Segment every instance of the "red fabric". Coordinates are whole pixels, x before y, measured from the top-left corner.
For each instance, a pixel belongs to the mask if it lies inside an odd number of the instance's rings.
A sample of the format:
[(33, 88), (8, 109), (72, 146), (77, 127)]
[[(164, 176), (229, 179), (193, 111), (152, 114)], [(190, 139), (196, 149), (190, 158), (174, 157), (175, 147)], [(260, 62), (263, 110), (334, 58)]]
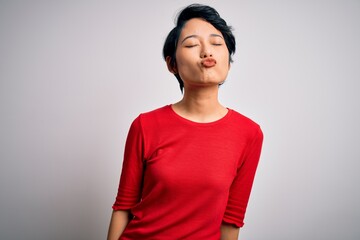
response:
[(207, 123), (196, 123), (178, 116), (169, 105), (141, 115), (134, 120), (130, 128), (125, 148), (123, 165), (117, 197), (113, 206), (113, 210), (130, 210), (134, 217), (127, 226), (120, 239), (179, 239), (216, 240), (220, 239), (220, 228), (222, 221), (240, 227), (244, 225), (243, 221), (255, 173), (259, 159), (263, 137), (260, 127), (254, 122), (233, 110), (229, 109), (227, 115), (218, 121)]

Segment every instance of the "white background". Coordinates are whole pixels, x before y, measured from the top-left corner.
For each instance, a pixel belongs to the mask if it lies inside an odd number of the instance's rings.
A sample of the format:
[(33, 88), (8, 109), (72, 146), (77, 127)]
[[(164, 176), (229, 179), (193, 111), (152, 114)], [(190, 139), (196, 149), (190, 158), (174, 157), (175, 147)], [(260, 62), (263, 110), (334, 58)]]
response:
[[(124, 142), (131, 121), (140, 113), (178, 101), (182, 97), (176, 80), (167, 70), (160, 52), (165, 38), (174, 25), (174, 19), (178, 10), (193, 2), (187, 1), (20, 1), (0, 0), (0, 9), (0, 239), (105, 239), (120, 174)], [(360, 239), (360, 199), (359, 186), (360, 150), (359, 141), (360, 127), (360, 0), (266, 0), (201, 1), (215, 7), (229, 24), (233, 26), (237, 42), (237, 50), (227, 82), (221, 87), (220, 97), (223, 104), (244, 114), (258, 122), (262, 127), (265, 137), (262, 155), (240, 239), (262, 240), (347, 239)]]

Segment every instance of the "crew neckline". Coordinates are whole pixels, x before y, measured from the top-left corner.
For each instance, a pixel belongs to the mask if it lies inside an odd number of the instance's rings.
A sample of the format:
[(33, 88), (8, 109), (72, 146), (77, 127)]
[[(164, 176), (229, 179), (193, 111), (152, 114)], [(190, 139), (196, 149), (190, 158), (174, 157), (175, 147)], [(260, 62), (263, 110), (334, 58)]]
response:
[(174, 116), (179, 120), (188, 124), (199, 126), (208, 126), (218, 124), (223, 122), (227, 120), (230, 116), (233, 110), (227, 107), (225, 108), (228, 110), (226, 114), (222, 117), (214, 121), (208, 122), (197, 122), (186, 118), (176, 113), (172, 106), (172, 104), (168, 104), (167, 107), (173, 116)]

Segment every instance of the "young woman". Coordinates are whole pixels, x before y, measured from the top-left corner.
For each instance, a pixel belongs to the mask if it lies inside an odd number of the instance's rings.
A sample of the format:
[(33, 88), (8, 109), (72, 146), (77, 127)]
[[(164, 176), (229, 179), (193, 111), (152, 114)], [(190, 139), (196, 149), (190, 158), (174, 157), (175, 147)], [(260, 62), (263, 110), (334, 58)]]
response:
[(235, 50), (235, 40), (230, 28), (213, 7), (195, 4), (184, 8), (178, 17), (176, 27), (170, 32), (164, 45), (163, 54), (170, 72), (174, 74), (179, 82), (183, 97), (179, 102), (139, 115), (131, 125), (126, 142), (123, 165), (117, 197), (113, 207), (113, 211), (107, 239), (166, 239), (170, 240), (181, 239), (211, 240), (226, 239), (238, 239), (239, 228), (243, 226), (243, 220), (260, 154), (263, 137), (261, 129), (256, 123), (237, 112), (221, 105), (218, 100), (219, 86), (225, 81), (230, 67), (231, 57)]

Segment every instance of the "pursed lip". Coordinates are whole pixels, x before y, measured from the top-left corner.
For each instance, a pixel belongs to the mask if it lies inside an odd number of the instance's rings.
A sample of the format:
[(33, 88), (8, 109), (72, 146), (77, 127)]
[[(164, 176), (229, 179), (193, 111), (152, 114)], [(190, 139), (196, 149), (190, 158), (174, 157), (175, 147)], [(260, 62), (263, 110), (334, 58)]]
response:
[(216, 65), (216, 60), (212, 58), (206, 58), (201, 61), (201, 65), (206, 68), (208, 68), (212, 67)]

